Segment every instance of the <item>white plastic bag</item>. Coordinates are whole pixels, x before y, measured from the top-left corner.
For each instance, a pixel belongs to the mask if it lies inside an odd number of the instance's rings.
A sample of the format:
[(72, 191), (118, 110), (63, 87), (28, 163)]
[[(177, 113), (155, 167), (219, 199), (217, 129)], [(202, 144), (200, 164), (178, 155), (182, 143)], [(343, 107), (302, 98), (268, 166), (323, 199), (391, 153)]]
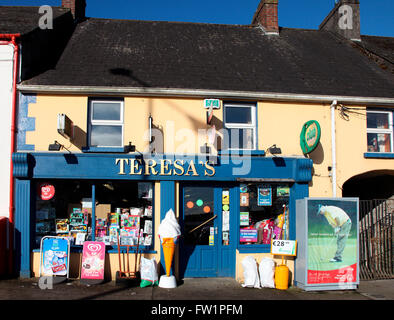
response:
[(154, 286), (159, 284), (158, 283), (157, 263), (155, 259), (156, 258), (148, 259), (141, 257), (140, 268), (141, 282), (140, 287)]
[(244, 284), (242, 284), (243, 287), (247, 287), (260, 288), (260, 281), (258, 273), (256, 260), (252, 256), (248, 256), (243, 259), (241, 263), (244, 271), (243, 270), (244, 280)]
[(273, 259), (269, 258), (262, 258), (262, 259), (259, 265), (260, 282), (262, 287), (275, 288), (274, 278), (275, 276), (275, 263)]

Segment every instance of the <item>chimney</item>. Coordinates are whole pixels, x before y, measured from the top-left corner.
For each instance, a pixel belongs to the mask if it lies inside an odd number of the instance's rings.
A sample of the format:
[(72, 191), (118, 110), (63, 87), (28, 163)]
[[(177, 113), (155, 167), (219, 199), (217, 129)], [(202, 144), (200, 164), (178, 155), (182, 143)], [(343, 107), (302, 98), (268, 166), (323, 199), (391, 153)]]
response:
[(278, 0), (261, 0), (252, 20), (252, 25), (257, 25), (261, 26), (264, 30), (266, 34), (272, 34), (279, 35), (278, 18)]
[(319, 26), (319, 30), (325, 30), (333, 32), (340, 35), (345, 38), (354, 41), (361, 41), (360, 30), (360, 4), (359, 0), (339, 0), (333, 9)]
[(65, 8), (71, 9), (72, 14), (75, 20), (79, 21), (84, 19), (85, 17), (86, 0), (62, 0), (62, 7)]

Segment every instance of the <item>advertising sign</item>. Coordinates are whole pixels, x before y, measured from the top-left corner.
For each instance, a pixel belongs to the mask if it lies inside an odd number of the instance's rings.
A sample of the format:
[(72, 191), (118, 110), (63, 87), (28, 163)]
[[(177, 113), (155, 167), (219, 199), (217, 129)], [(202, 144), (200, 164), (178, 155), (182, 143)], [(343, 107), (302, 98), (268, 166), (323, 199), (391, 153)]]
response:
[(297, 241), (287, 240), (276, 240), (272, 239), (271, 246), (271, 254), (275, 255), (290, 256), (296, 256), (296, 253)]
[(307, 284), (328, 283), (339, 283), (354, 282), (357, 280), (358, 256), (358, 201), (325, 200), (321, 200), (309, 200), (307, 209), (308, 219), (308, 247)]
[(263, 186), (258, 187), (258, 206), (271, 206), (272, 204), (272, 189), (270, 186), (266, 185), (261, 185)]
[(49, 200), (53, 198), (55, 194), (55, 187), (52, 185), (48, 183), (41, 183), (39, 187), (39, 195), (42, 201), (43, 200)]
[(240, 242), (257, 242), (258, 234), (258, 230), (256, 229), (240, 229)]
[(104, 280), (104, 273), (105, 251), (105, 242), (85, 241), (83, 245), (83, 252), (81, 272), (81, 279), (85, 279)]
[(68, 239), (63, 238), (59, 237), (43, 237), (41, 243), (41, 254), (40, 275), (49, 276), (64, 276), (68, 275), (69, 253), (69, 244)]
[(307, 154), (313, 151), (317, 146), (320, 140), (321, 133), (321, 129), (319, 123), (315, 120), (310, 120), (303, 125), (300, 136), (300, 145), (302, 150), (304, 154)]

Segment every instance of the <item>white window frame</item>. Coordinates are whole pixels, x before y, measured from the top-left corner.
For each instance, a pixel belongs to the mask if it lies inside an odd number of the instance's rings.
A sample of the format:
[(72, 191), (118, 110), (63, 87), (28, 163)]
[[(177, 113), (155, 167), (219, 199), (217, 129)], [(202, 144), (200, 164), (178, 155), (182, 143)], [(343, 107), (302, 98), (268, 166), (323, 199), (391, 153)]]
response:
[[(257, 149), (257, 109), (255, 103), (229, 103), (223, 102), (223, 111), (224, 125), (226, 129), (253, 129), (253, 144), (252, 148), (231, 148), (231, 145), (227, 146), (226, 150), (232, 151), (233, 150), (239, 150), (252, 151)], [(234, 107), (251, 108), (251, 124), (234, 123), (230, 123), (226, 122), (226, 107)], [(229, 130), (229, 143), (230, 141), (230, 132)]]
[[(386, 153), (392, 153), (394, 152), (393, 147), (393, 136), (394, 132), (393, 127), (393, 113), (392, 111), (374, 110), (367, 110), (367, 136), (369, 134), (368, 133), (383, 134), (389, 134), (390, 136), (390, 152), (373, 151), (373, 152)], [(389, 116), (388, 119), (388, 129), (370, 128), (368, 128), (368, 114), (373, 114), (371, 113), (381, 114), (385, 114)]]
[[(88, 139), (89, 147), (106, 148), (116, 148), (123, 147), (124, 135), (124, 101), (120, 100), (109, 100), (91, 99), (89, 102), (89, 122)], [(92, 133), (91, 127), (94, 125), (98, 126), (103, 125), (119, 126), (122, 128), (121, 132), (121, 145), (112, 146), (98, 145), (91, 145), (91, 131)], [(93, 109), (95, 103), (105, 103), (120, 104), (120, 120), (93, 120)]]

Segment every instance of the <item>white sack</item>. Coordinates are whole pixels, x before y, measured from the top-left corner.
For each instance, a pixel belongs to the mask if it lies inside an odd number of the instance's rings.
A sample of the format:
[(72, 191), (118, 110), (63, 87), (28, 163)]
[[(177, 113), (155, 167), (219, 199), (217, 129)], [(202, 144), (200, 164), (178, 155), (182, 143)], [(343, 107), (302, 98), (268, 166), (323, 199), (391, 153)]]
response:
[(155, 258), (149, 259), (147, 259), (141, 256), (140, 269), (141, 280), (146, 280), (153, 283), (158, 280), (157, 265)]
[(273, 259), (269, 258), (262, 258), (262, 259), (259, 265), (260, 282), (262, 287), (275, 288), (274, 278), (275, 276), (275, 263)]
[(243, 273), (244, 277), (244, 284), (241, 285), (244, 287), (249, 287), (260, 288), (260, 282), (258, 273), (256, 260), (252, 256), (248, 256), (243, 259), (241, 263), (244, 271)]
[(162, 220), (158, 229), (158, 234), (160, 238), (160, 239), (167, 238), (173, 238), (177, 237), (181, 235), (181, 229), (179, 224), (178, 223), (174, 213), (172, 209), (170, 209), (166, 214), (165, 218)]

